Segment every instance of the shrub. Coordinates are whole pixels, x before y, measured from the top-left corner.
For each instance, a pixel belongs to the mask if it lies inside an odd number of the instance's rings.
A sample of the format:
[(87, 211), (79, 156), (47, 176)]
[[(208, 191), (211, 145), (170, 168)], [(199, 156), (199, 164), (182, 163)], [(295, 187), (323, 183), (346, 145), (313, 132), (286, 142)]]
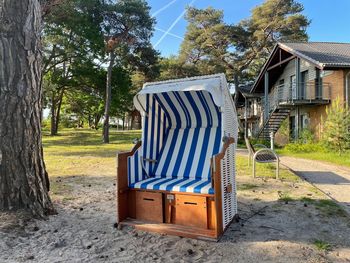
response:
[(340, 102), (339, 98), (332, 102), (331, 106), (327, 108), (326, 112), (327, 114), (327, 118), (324, 127), (323, 136), (323, 140), (325, 144), (329, 149), (334, 150), (341, 154), (350, 146), (350, 111), (346, 108), (344, 104)]
[(314, 136), (310, 129), (306, 128), (302, 130), (300, 134), (298, 139), (298, 143), (310, 144), (314, 142)]
[(296, 153), (302, 153), (319, 152), (324, 152), (325, 150), (323, 146), (321, 144), (317, 143), (300, 143), (296, 142), (298, 143), (293, 143), (287, 144), (284, 148), (287, 152)]

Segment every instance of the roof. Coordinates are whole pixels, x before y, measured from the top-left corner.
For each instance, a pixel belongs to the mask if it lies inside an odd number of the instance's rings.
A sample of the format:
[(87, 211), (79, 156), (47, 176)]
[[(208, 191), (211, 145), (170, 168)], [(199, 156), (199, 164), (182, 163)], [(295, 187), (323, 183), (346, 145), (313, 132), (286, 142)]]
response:
[[(314, 65), (321, 70), (341, 68), (350, 68), (350, 43), (319, 42), (284, 42), (282, 43), (277, 43), (271, 53), (268, 59), (262, 68), (250, 92), (260, 92), (263, 87), (263, 77), (266, 71), (273, 72), (282, 71), (287, 62), (296, 57), (303, 59)], [(276, 79), (269, 79), (270, 84)], [(273, 65), (281, 65), (272, 69)]]
[(300, 43), (292, 42), (290, 43), (277, 43), (281, 48), (295, 55), (305, 59), (321, 67), (322, 69), (328, 67), (333, 67), (346, 68), (350, 67), (350, 43), (319, 42), (306, 42)]
[(188, 78), (179, 79), (156, 82), (146, 83), (144, 84), (142, 89), (134, 98), (134, 104), (137, 109), (141, 111), (146, 108), (146, 101), (145, 94), (155, 94), (172, 92), (187, 91), (200, 91), (205, 90), (211, 94), (216, 105), (220, 107), (224, 106), (224, 97), (229, 95), (229, 91), (227, 85), (226, 79), (224, 74), (213, 74), (215, 75), (210, 75)]

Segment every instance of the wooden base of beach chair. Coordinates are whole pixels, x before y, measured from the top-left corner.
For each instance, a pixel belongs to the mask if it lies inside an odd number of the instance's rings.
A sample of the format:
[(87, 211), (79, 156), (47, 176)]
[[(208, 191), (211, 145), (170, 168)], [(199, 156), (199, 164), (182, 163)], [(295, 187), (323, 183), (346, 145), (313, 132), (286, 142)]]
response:
[(214, 189), (214, 194), (203, 194), (179, 192), (156, 190), (132, 189), (128, 188), (127, 173), (127, 157), (133, 155), (140, 144), (135, 145), (134, 149), (130, 152), (119, 153), (117, 157), (117, 212), (117, 223), (123, 225), (131, 225), (140, 230), (149, 231), (192, 238), (211, 240), (218, 240), (230, 224), (228, 221), (224, 227), (223, 215), (230, 210), (223, 210), (223, 202), (222, 198), (224, 194), (231, 193), (235, 190), (230, 183), (222, 189), (221, 176), (221, 161), (224, 157), (229, 145), (235, 141), (231, 138), (225, 142), (222, 151), (211, 159), (211, 163)]
[[(127, 192), (127, 217), (119, 223), (124, 224), (126, 221), (129, 226), (134, 222), (135, 228), (169, 234), (197, 238), (197, 235), (211, 239), (217, 239), (221, 233), (217, 234), (216, 207), (214, 199), (214, 195), (209, 195), (186, 193), (163, 191), (147, 190), (129, 189)], [(193, 232), (188, 230), (193, 228)]]
[(173, 235), (184, 237), (205, 240), (216, 241), (220, 238), (216, 234), (216, 230), (198, 228), (192, 227), (173, 224), (161, 223), (154, 223), (146, 221), (142, 221), (128, 218), (119, 224), (135, 227), (134, 228), (142, 231), (146, 231), (158, 233), (162, 234)]

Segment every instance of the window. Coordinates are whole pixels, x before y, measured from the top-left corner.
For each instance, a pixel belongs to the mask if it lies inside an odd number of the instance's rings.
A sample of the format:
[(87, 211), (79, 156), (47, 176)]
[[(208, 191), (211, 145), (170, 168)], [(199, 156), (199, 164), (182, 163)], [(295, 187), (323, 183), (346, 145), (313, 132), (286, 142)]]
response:
[(307, 91), (308, 75), (308, 70), (301, 72), (300, 95), (299, 94), (300, 99), (307, 99), (306, 93)]

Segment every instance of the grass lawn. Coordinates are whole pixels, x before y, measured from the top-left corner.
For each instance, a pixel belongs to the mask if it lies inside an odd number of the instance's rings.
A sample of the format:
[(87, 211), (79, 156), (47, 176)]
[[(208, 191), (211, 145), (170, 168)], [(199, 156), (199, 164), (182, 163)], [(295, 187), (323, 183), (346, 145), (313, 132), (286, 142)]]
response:
[[(252, 163), (249, 168), (248, 165), (248, 157), (239, 155), (237, 155), (236, 158), (236, 164), (237, 172), (239, 176), (252, 176)], [(265, 164), (257, 163), (256, 166), (256, 176), (258, 177), (275, 178), (275, 173), (276, 165), (274, 164)], [(297, 181), (301, 179), (293, 173), (288, 169), (280, 165), (280, 169), (279, 178), (283, 180), (292, 181)]]
[[(141, 137), (141, 131), (121, 131), (111, 130), (110, 139), (110, 144), (103, 144), (102, 141), (101, 131), (95, 131), (87, 129), (65, 129), (60, 131), (58, 136), (50, 137), (48, 132), (44, 132), (43, 138), (45, 159), (48, 171), (51, 178), (69, 176), (82, 176), (86, 175), (93, 176), (115, 176), (116, 172), (116, 153), (119, 151), (127, 151), (132, 149), (133, 145), (132, 143), (133, 139)], [(252, 176), (252, 167), (248, 167), (248, 159), (243, 156), (237, 156), (236, 165), (238, 175), (243, 176)], [(261, 176), (273, 178), (275, 175), (275, 164), (257, 164), (257, 176)], [(280, 167), (280, 178), (295, 181), (299, 178), (285, 168)], [(54, 182), (52, 187), (55, 188)]]
[(326, 150), (322, 151), (304, 152), (293, 152), (289, 151), (284, 148), (276, 150), (278, 154), (282, 155), (286, 155), (294, 157), (304, 158), (307, 159), (323, 161), (328, 162), (334, 164), (350, 167), (350, 153), (348, 150), (347, 152), (340, 155), (338, 153), (326, 151)]

